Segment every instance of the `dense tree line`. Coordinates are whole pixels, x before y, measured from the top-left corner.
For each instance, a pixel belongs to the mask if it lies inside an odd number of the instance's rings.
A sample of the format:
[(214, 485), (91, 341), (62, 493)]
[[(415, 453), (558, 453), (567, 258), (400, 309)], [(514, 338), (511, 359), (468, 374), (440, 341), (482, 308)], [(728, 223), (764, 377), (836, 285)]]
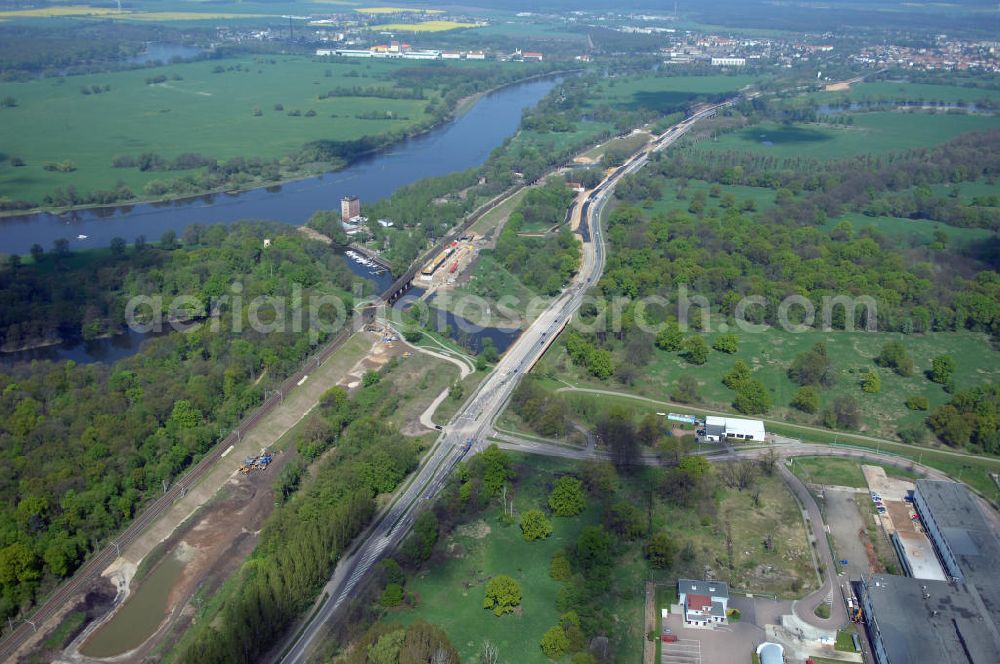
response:
[(563, 181), (557, 180), (527, 194), (515, 212), (511, 214), (498, 239), (494, 252), (498, 260), (513, 274), (519, 278), (531, 289), (541, 294), (556, 295), (579, 267), (579, 253), (578, 242), (565, 225), (541, 238), (519, 236), (527, 222), (548, 226), (562, 222), (565, 218), (567, 209), (573, 197), (573, 192), (568, 189)]
[[(9, 616), (32, 601), (36, 592), (71, 574), (87, 555), (127, 524), (140, 508), (201, 456), (245, 414), (261, 402), (263, 391), (294, 371), (313, 347), (309, 324), (297, 332), (291, 324), (276, 332), (257, 333), (248, 325), (246, 306), (239, 316), (243, 330), (233, 324), (234, 311), (229, 304), (219, 307), (217, 330), (207, 321), (186, 333), (172, 333), (149, 340), (138, 353), (111, 366), (49, 363), (16, 364), (0, 372), (0, 452), (9, 471), (0, 480), (2, 526), (0, 536), (0, 612)], [(302, 283), (304, 297), (313, 292), (342, 293), (346, 267), (323, 246), (273, 226), (248, 225), (192, 230), (188, 249), (124, 248), (73, 267), (71, 255), (44, 256), (38, 264), (6, 268), (1, 274), (5, 299), (1, 306), (5, 339), (14, 344), (67, 333), (115, 331), (121, 324), (126, 296), (133, 295), (191, 295), (203, 300), (228, 292), (229, 284), (239, 280), (246, 302), (262, 293), (288, 297), (294, 282)], [(204, 308), (196, 305), (186, 315), (205, 316)], [(271, 247), (262, 248), (265, 235), (272, 238)], [(317, 330), (316, 340), (322, 341), (327, 333)]]
[[(751, 295), (762, 299), (742, 312), (745, 321), (779, 326), (778, 304), (790, 294), (809, 299), (818, 315), (813, 324), (822, 325), (823, 297), (870, 296), (877, 306), (876, 318), (866, 307), (832, 307), (832, 329), (873, 327), (907, 334), (965, 329), (1000, 335), (1000, 279), (987, 251), (951, 247), (942, 233), (924, 244), (907, 247), (873, 229), (856, 230), (848, 221), (824, 227), (826, 219), (856, 205), (896, 199), (919, 200), (923, 212), (909, 216), (937, 219), (957, 205), (955, 191), (962, 181), (994, 177), (998, 164), (995, 152), (1000, 131), (960, 137), (938, 148), (877, 157), (869, 156), (810, 167), (804, 162), (753, 155), (684, 153), (654, 162), (651, 167), (626, 179), (608, 221), (608, 238), (613, 248), (598, 287), (606, 297), (626, 297), (620, 328), (585, 334), (570, 331), (563, 338), (568, 357), (600, 380), (614, 376), (627, 385), (633, 371), (619, 371), (619, 366), (636, 361), (645, 345), (632, 303), (645, 296), (665, 297), (666, 306), (653, 305), (643, 312), (648, 323), (666, 323), (654, 342), (662, 350), (679, 353), (692, 366), (704, 363), (710, 350), (702, 335), (702, 308), (696, 304), (687, 314), (693, 333), (685, 334), (674, 320), (681, 286), (692, 296), (704, 297), (713, 313), (733, 317), (738, 302)], [(821, 407), (820, 391), (833, 383), (833, 362), (822, 343), (792, 359), (787, 377), (800, 386), (789, 405), (832, 429), (856, 429), (862, 424), (858, 400), (850, 394), (840, 394)], [(946, 444), (996, 453), (996, 399), (987, 388), (975, 388), (932, 412), (926, 424)], [(746, 364), (738, 361), (722, 380), (734, 392), (733, 408), (747, 414), (767, 413), (774, 398)], [(906, 378), (915, 372), (905, 342), (885, 343), (874, 362)], [(740, 201), (721, 186), (732, 182), (776, 188), (775, 205), (758, 213), (753, 201)], [(668, 186), (677, 186), (677, 200), (690, 200), (688, 211), (652, 212), (651, 205)], [(943, 356), (934, 359), (928, 378), (952, 390), (953, 359)], [(881, 378), (874, 366), (859, 374), (858, 391), (871, 394), (881, 390)], [(954, 183), (945, 206), (931, 203), (930, 184)], [(674, 391), (680, 401), (698, 401), (696, 386), (689, 380)], [(708, 191), (687, 192), (685, 177), (706, 177), (712, 184)], [(607, 313), (587, 304), (579, 314), (586, 324)], [(926, 429), (899, 431), (903, 440), (918, 442), (926, 437)], [(734, 346), (720, 336), (715, 337), (711, 349), (725, 353)], [(992, 198), (981, 195), (972, 205), (993, 211)], [(913, 410), (927, 410), (926, 400), (911, 399), (904, 405)], [(786, 312), (793, 326), (807, 321), (792, 309)], [(720, 201), (709, 207), (709, 197)]]
[[(335, 455), (321, 462), (312, 480), (269, 518), (255, 552), (237, 574), (238, 589), (226, 599), (216, 621), (199, 623), (194, 640), (179, 653), (180, 660), (214, 663), (259, 661), (304, 609), (310, 605), (347, 545), (369, 522), (375, 510), (375, 496), (392, 491), (417, 462), (417, 445), (370, 413), (374, 403), (367, 397), (346, 402), (342, 395), (322, 401), (319, 417), (328, 425), (328, 443), (337, 445)], [(436, 628), (413, 626), (392, 649), (396, 659), (371, 659), (375, 662), (430, 662), (417, 656), (418, 644), (425, 644), (432, 657), (437, 648), (454, 653), (446, 638)], [(362, 396), (370, 387), (361, 389)]]
[(440, 628), (420, 620), (406, 626), (390, 623), (379, 623), (372, 627), (355, 645), (347, 660), (348, 664), (458, 664), (460, 660), (457, 651)]
[(338, 97), (365, 97), (391, 99), (426, 100), (426, 96), (422, 89), (393, 88), (383, 87), (364, 87), (356, 85), (351, 87), (343, 86), (331, 89), (317, 96), (319, 100)]
[(9, 23), (0, 28), (0, 80), (27, 80), (38, 75), (61, 76), (144, 67), (127, 61), (144, 50), (149, 42), (194, 43), (203, 41), (207, 44), (212, 37), (212, 31), (193, 28), (178, 29), (159, 24), (120, 23), (107, 21), (95, 21), (77, 24), (71, 30), (64, 27), (49, 27), (36, 22), (29, 24), (19, 22)]
[[(165, 307), (174, 296), (194, 295), (207, 307), (211, 298), (223, 295), (234, 280), (240, 280), (250, 292), (279, 294), (295, 282), (308, 289), (327, 282), (341, 291), (350, 291), (353, 277), (346, 264), (323, 245), (305, 239), (286, 226), (278, 224), (244, 224), (236, 227), (192, 225), (178, 238), (170, 231), (163, 237), (171, 246), (153, 247), (140, 238), (131, 249), (121, 239), (113, 240), (109, 252), (71, 254), (65, 241), (57, 241), (50, 252), (37, 244), (32, 250), (33, 264), (14, 263), (0, 270), (0, 346), (7, 349), (68, 338), (91, 338), (120, 332), (125, 322), (125, 304), (133, 296), (163, 296)], [(272, 238), (271, 246), (264, 248), (263, 238)], [(182, 242), (184, 249), (174, 252), (177, 242)]]
[(514, 412), (520, 417), (535, 431), (545, 436), (556, 437), (564, 437), (568, 432), (570, 424), (566, 404), (559, 396), (540, 387), (538, 383), (527, 378), (521, 381), (511, 397), (511, 406)]
[[(824, 219), (855, 211), (871, 214), (895, 214), (912, 218), (933, 219), (959, 226), (975, 226), (997, 229), (997, 212), (980, 205), (963, 205), (959, 200), (932, 196), (927, 184), (955, 184), (980, 178), (995, 178), (1000, 168), (1000, 130), (964, 134), (940, 146), (883, 155), (861, 155), (848, 159), (825, 162), (800, 158), (779, 158), (757, 153), (722, 152), (688, 149), (658, 161), (658, 172), (669, 177), (695, 178), (714, 182), (772, 188), (782, 194), (775, 215), (788, 216), (795, 214), (805, 223), (821, 223)], [(793, 194), (805, 193), (796, 199)]]
[(1000, 454), (1000, 386), (988, 385), (960, 391), (947, 403), (935, 409), (928, 418), (928, 423), (932, 431), (945, 443), (954, 447), (970, 447), (974, 450), (994, 454)]

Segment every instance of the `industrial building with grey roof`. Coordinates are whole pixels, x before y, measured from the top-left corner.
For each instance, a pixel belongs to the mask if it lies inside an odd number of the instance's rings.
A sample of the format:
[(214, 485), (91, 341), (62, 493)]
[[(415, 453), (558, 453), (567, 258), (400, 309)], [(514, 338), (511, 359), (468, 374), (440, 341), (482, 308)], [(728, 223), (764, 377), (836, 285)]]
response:
[(862, 580), (861, 601), (875, 660), (881, 664), (922, 664), (926, 663), (955, 664), (996, 664), (1000, 659), (1000, 636), (993, 621), (977, 597), (965, 584), (888, 575), (873, 575)]
[(1000, 623), (1000, 577), (995, 566), (1000, 562), (1000, 539), (982, 511), (976, 498), (965, 485), (956, 482), (920, 479), (915, 483), (914, 504), (946, 572), (967, 585), (980, 596), (995, 625)]
[(1000, 539), (968, 487), (955, 482), (920, 479), (915, 483), (914, 505), (945, 571), (951, 579), (945, 581), (886, 575), (874, 575), (862, 579), (859, 592), (864, 618), (877, 664), (920, 664), (927, 662), (966, 664), (995, 664), (1000, 661), (1000, 579), (994, 569), (1000, 558)]

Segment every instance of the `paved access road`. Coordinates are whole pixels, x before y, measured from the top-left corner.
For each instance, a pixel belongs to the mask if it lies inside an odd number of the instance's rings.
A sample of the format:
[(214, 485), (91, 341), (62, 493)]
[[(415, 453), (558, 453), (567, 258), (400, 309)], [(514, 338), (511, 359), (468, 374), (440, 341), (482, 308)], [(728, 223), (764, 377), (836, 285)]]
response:
[(720, 106), (730, 105), (732, 101), (702, 109), (671, 128), (607, 177), (588, 197), (583, 210), (583, 221), (587, 226), (580, 269), (568, 286), (531, 325), (507, 351), (488, 378), (482, 383), (446, 428), (419, 468), (388, 510), (358, 539), (358, 544), (340, 560), (322, 595), (322, 603), (279, 660), (290, 664), (305, 662), (312, 647), (316, 644), (323, 625), (351, 596), (358, 584), (387, 551), (396, 546), (407, 533), (417, 515), (436, 498), (456, 464), (468, 454), (473, 454), (485, 448), (495, 419), (506, 403), (522, 375), (534, 365), (580, 306), (586, 293), (598, 280), (604, 268), (605, 250), (600, 220), (603, 208), (619, 180), (644, 166), (651, 154), (670, 145), (699, 120), (714, 114)]

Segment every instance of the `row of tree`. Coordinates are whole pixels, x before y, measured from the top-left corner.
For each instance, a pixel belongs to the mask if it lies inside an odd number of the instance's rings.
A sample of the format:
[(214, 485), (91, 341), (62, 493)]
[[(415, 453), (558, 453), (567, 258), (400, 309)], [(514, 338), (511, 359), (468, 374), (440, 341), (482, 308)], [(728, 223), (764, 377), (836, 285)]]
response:
[(0, 456), (8, 470), (0, 480), (0, 614), (11, 615), (32, 602), (37, 590), (45, 590), (72, 573), (87, 556), (130, 521), (137, 511), (230, 431), (239, 419), (262, 402), (263, 394), (292, 372), (328, 333), (319, 327), (282, 325), (274, 332), (255, 331), (248, 321), (249, 307), (222, 300), (214, 313), (207, 306), (214, 296), (243, 297), (246, 304), (259, 295), (273, 295), (291, 302), (293, 283), (301, 283), (303, 298), (316, 293), (338, 294), (349, 311), (350, 298), (341, 287), (351, 284), (347, 267), (324, 246), (278, 227), (257, 224), (189, 230), (186, 248), (178, 249), (172, 233), (156, 248), (140, 244), (130, 249), (118, 241), (110, 252), (75, 262), (70, 252), (35, 252), (35, 263), (0, 271), (0, 318), (4, 337), (11, 345), (66, 335), (92, 335), (121, 329), (129, 296), (163, 296), (163, 303), (138, 309), (145, 321), (161, 314), (166, 321), (173, 296), (189, 296), (193, 308), (174, 312), (199, 319), (213, 315), (186, 333), (168, 333), (148, 339), (136, 354), (113, 365), (40, 362), (15, 364), (0, 371)]
[[(330, 574), (342, 552), (374, 515), (376, 495), (391, 492), (417, 463), (419, 447), (375, 414), (380, 398), (365, 393), (377, 389), (378, 382), (362, 388), (356, 398), (350, 398), (339, 388), (334, 388), (321, 399), (318, 414), (312, 415), (326, 426), (323, 445), (336, 445), (336, 456), (320, 461), (311, 479), (269, 518), (255, 552), (237, 574), (236, 589), (225, 598), (215, 620), (198, 622), (193, 640), (178, 654), (180, 660), (214, 663), (259, 661), (314, 598)], [(392, 637), (373, 633), (362, 654), (371, 656), (369, 648), (390, 658), (375, 657), (364, 662), (429, 662), (439, 647), (453, 656), (454, 650), (440, 631), (421, 624)], [(419, 654), (426, 659), (409, 659)]]

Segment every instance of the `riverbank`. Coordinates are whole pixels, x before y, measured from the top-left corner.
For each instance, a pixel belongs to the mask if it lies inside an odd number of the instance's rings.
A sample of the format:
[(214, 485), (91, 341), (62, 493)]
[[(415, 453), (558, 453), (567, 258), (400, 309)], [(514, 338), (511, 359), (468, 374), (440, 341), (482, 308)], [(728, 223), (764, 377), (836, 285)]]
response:
[(0, 210), (0, 219), (8, 219), (40, 214), (64, 215), (76, 212), (87, 212), (110, 211), (142, 205), (160, 205), (183, 204), (210, 196), (227, 195), (237, 196), (251, 192), (278, 189), (286, 185), (342, 172), (377, 155), (386, 153), (402, 144), (425, 136), (460, 118), (473, 108), (482, 98), (511, 87), (546, 79), (581, 72), (583, 68), (577, 68), (542, 73), (520, 78), (456, 100), (454, 107), (431, 124), (412, 132), (406, 132), (398, 139), (357, 154), (350, 161), (344, 160), (340, 165), (324, 162), (315, 162), (319, 167), (310, 168), (306, 166), (302, 172), (284, 174), (278, 179), (265, 182), (256, 181), (245, 186), (211, 188), (182, 194), (125, 199), (111, 203), (62, 206), (40, 206), (17, 210)]

